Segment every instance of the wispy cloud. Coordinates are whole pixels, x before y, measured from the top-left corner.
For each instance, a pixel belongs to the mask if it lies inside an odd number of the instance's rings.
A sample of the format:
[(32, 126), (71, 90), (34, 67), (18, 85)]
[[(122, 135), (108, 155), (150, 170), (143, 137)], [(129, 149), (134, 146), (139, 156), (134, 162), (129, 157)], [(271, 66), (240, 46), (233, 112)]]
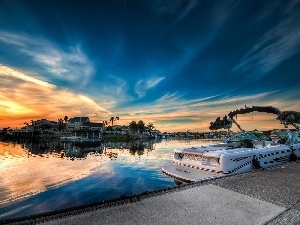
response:
[(45, 81), (35, 78), (31, 76), (29, 76), (23, 73), (8, 67), (0, 65), (0, 76), (9, 76), (21, 79), (22, 80), (30, 82), (49, 88), (56, 88), (56, 86)]
[(83, 95), (79, 94), (78, 97), (81, 100), (87, 104), (92, 108), (94, 112), (97, 112), (101, 114), (109, 114), (110, 112), (108, 110), (101, 106), (92, 99), (90, 97)]
[(279, 65), (285, 60), (294, 55), (300, 51), (300, 26), (299, 22), (300, 18), (300, 10), (292, 11), (289, 9), (284, 10), (285, 14), (286, 12), (285, 19), (272, 29), (262, 36), (243, 58), (239, 64), (233, 69), (233, 72), (244, 73), (249, 73), (248, 79), (258, 80), (259, 79), (267, 74)]
[[(245, 102), (246, 103), (256, 103), (261, 102), (261, 100), (277, 92), (278, 91), (273, 91), (269, 92), (266, 92), (252, 95), (244, 96), (233, 96), (225, 97), (217, 99), (210, 101), (208, 101), (197, 103), (193, 106), (203, 107), (201, 106), (209, 106), (213, 108), (214, 107), (218, 106), (222, 107), (227, 106), (235, 106), (233, 105), (239, 106), (243, 106)], [(234, 109), (233, 107), (232, 111)]]
[(183, 0), (163, 0), (165, 1), (157, 0), (152, 0), (154, 1), (150, 1), (151, 7), (154, 10), (158, 13), (164, 13), (173, 14), (177, 14), (178, 16), (178, 20), (180, 20), (189, 14), (190, 11), (194, 8), (195, 8), (198, 3), (198, 0), (191, 0), (187, 1)]
[(163, 102), (165, 105), (166, 101), (170, 102), (174, 102), (179, 100), (183, 95), (184, 94), (180, 94), (177, 92), (173, 93), (167, 93), (162, 96), (162, 97), (155, 101), (158, 102), (156, 103)]
[(39, 37), (31, 36), (19, 33), (12, 33), (0, 30), (0, 42), (2, 42), (13, 47), (17, 48), (19, 52), (27, 56), (29, 60), (31, 60), (48, 72), (47, 76), (52, 76), (59, 79), (78, 83), (76, 84), (86, 85), (93, 74), (94, 70), (93, 65), (86, 55), (82, 51), (80, 45), (70, 46), (65, 50), (61, 49), (53, 43), (45, 39)]
[(194, 9), (197, 5), (198, 4), (198, 0), (192, 0), (188, 1), (188, 5), (187, 3), (186, 5), (180, 12), (179, 18), (181, 19), (188, 15), (190, 11)]
[(142, 79), (144, 80), (139, 80), (135, 85), (135, 91), (138, 95), (140, 99), (141, 98), (145, 96), (147, 91), (156, 87), (159, 83), (160, 82), (166, 78), (164, 77), (151, 77), (153, 78)]
[[(130, 100), (131, 98), (127, 93), (127, 81), (117, 76), (113, 75), (107, 75), (108, 79), (108, 80), (105, 85), (105, 86), (102, 87), (102, 90), (103, 94), (112, 96), (116, 98), (121, 101), (121, 100), (125, 98)], [(112, 94), (112, 90), (114, 90), (113, 92)]]
[(215, 95), (208, 96), (200, 98), (188, 99), (190, 100), (184, 100), (184, 98), (185, 94), (177, 92), (173, 93), (167, 93), (157, 100), (155, 102), (163, 105), (173, 105), (178, 106), (176, 105), (188, 106), (186, 105), (192, 106), (196, 106), (202, 104), (207, 104), (208, 102), (212, 102), (217, 101), (220, 99), (224, 99), (226, 95), (227, 96), (232, 92), (236, 90), (234, 89), (229, 91)]
[[(207, 22), (207, 27), (195, 26), (195, 29), (192, 35), (176, 35), (175, 42), (173, 43), (175, 49), (180, 49), (181, 53), (178, 58), (174, 58), (173, 62), (169, 68), (168, 67), (169, 74), (177, 75), (186, 73), (187, 68), (196, 61), (198, 61), (201, 55), (206, 52), (207, 48), (211, 46), (222, 30), (224, 26), (227, 22), (231, 15), (233, 6), (226, 1), (222, 2), (218, 2), (218, 4), (212, 4), (212, 8), (211, 8), (201, 15)], [(166, 27), (163, 33), (168, 33), (172, 34), (172, 30), (183, 17), (188, 17), (188, 14), (184, 13), (175, 20), (171, 25)], [(198, 1), (192, 1), (188, 3), (190, 4), (188, 12), (189, 12), (193, 9), (195, 9), (198, 4)], [(201, 70), (201, 64), (199, 64), (200, 68)], [(201, 9), (200, 5), (198, 8)], [(178, 30), (175, 31), (178, 32)]]

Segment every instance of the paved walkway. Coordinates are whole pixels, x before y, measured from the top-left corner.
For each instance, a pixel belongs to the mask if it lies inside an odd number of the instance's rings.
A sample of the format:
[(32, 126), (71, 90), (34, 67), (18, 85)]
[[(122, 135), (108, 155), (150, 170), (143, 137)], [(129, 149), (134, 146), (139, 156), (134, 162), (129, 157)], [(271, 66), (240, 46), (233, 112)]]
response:
[(63, 224), (123, 224), (152, 224), (209, 224), (219, 225), (228, 224), (232, 225), (265, 224), (269, 225), (280, 224), (284, 224), (293, 225), (300, 224), (300, 162), (296, 163), (291, 163), (275, 168), (263, 170), (222, 178), (216, 180), (180, 187), (161, 193), (144, 196), (140, 196), (136, 201), (129, 203), (120, 202), (119, 204), (115, 202), (112, 207), (94, 207), (81, 211), (75, 211), (68, 214), (55, 215), (50, 217), (20, 222), (41, 223), (50, 225)]

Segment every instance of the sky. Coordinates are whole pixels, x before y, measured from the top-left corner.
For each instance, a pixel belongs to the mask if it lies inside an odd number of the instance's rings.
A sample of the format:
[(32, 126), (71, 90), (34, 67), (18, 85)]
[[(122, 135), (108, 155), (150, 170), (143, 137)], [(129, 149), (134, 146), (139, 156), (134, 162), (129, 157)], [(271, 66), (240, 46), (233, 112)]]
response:
[[(246, 106), (274, 106), (283, 111), (287, 110), (300, 111), (300, 1), (279, 0), (275, 1), (259, 0), (246, 1), (220, 0), (115, 0), (90, 1), (43, 0), (0, 0), (0, 128), (9, 126), (13, 128), (24, 126), (24, 122), (43, 118), (56, 121), (61, 117), (88, 116), (92, 122), (102, 122), (114, 117), (121, 118), (113, 124), (127, 125), (132, 121), (142, 120), (146, 124), (151, 123), (162, 132), (192, 131), (197, 132), (207, 131), (211, 122), (235, 109)], [(260, 129), (265, 130), (283, 127), (275, 120), (276, 116), (262, 113), (253, 113), (238, 118), (238, 122), (245, 130)]]

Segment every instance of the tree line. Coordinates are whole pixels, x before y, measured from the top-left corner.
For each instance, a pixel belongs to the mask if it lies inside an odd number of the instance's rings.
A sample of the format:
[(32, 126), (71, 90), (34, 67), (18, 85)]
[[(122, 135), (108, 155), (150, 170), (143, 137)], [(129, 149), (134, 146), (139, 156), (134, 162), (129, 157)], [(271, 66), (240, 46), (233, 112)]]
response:
[(129, 130), (134, 133), (142, 133), (148, 128), (150, 130), (154, 130), (155, 128), (153, 124), (152, 123), (148, 123), (148, 125), (144, 125), (146, 124), (141, 120), (137, 121), (139, 122), (134, 121), (130, 122), (129, 125)]
[[(138, 133), (138, 134), (142, 133), (147, 130), (146, 129), (151, 131), (156, 129), (155, 128), (153, 124), (154, 123), (148, 123), (147, 125), (141, 120), (137, 121), (139, 122), (134, 121), (130, 122), (129, 125), (129, 130), (133, 133)], [(64, 119), (58, 119), (58, 130), (61, 131), (66, 129), (67, 127), (68, 120), (69, 120), (68, 116), (65, 116)], [(113, 125), (114, 121), (119, 120), (120, 120), (120, 117), (112, 117), (107, 121), (103, 121), (104, 124), (107, 125), (111, 122), (111, 126), (106, 127), (107, 130), (112, 130)], [(29, 126), (29, 123), (25, 122), (24, 124), (28, 126)], [(33, 125), (33, 120), (31, 122)]]

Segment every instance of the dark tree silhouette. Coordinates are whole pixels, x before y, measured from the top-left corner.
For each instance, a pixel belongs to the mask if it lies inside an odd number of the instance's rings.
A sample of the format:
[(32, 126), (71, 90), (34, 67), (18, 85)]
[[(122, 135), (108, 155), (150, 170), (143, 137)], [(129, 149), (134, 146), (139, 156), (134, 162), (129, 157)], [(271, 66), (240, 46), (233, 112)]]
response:
[(131, 123), (130, 121), (129, 127), (130, 131), (134, 133), (135, 133), (139, 130), (138, 129), (136, 121), (132, 121)]
[(143, 133), (145, 130), (145, 123), (141, 120), (140, 120), (137, 125), (138, 131), (139, 133)]

